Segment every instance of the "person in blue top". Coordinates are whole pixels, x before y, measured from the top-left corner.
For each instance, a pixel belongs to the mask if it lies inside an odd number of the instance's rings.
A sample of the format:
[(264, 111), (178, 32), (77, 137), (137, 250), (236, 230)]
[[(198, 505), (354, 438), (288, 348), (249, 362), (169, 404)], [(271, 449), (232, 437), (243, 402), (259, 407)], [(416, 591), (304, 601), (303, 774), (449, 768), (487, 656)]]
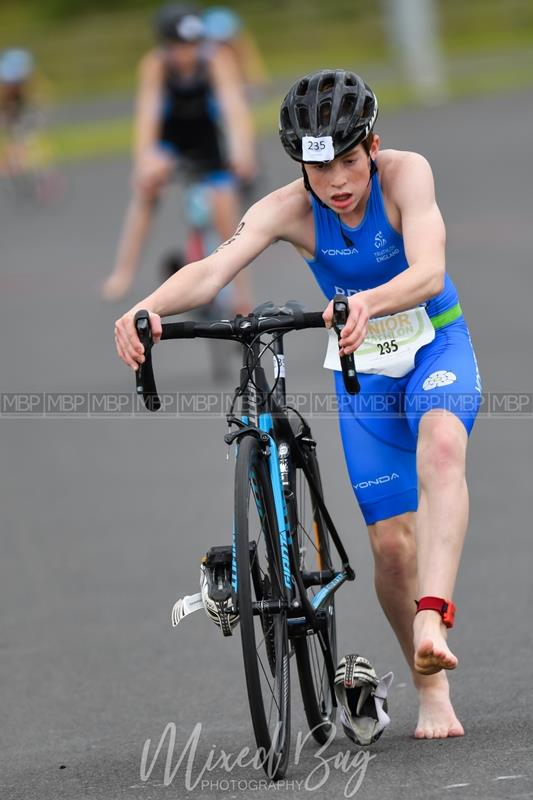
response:
[[(326, 365), (334, 370), (339, 398), (341, 432), (350, 479), (368, 527), (375, 564), (375, 582), (378, 598), (411, 668), (420, 703), (416, 738), (441, 738), (465, 733), (451, 703), (447, 673), (459, 664), (447, 641), (447, 630), (453, 626), (455, 607), (451, 601), (468, 521), (468, 494), (465, 473), (467, 443), (481, 399), (480, 379), (470, 337), (455, 288), (445, 269), (445, 227), (436, 201), (432, 172), (427, 160), (417, 153), (380, 149), (380, 137), (373, 130), (378, 111), (376, 96), (357, 74), (339, 69), (317, 71), (296, 81), (283, 102), (280, 115), (280, 139), (288, 155), (302, 165), (302, 177), (264, 197), (245, 214), (234, 235), (213, 254), (181, 271), (115, 322), (117, 354), (134, 370), (145, 358), (132, 321), (138, 308), (148, 308), (156, 341), (161, 333), (161, 316), (183, 312), (206, 302), (269, 245), (281, 239), (290, 243), (303, 255), (329, 302), (323, 316), (328, 327), (332, 325), (332, 298), (338, 293), (349, 297), (349, 317), (339, 342), (328, 349)], [(339, 370), (338, 353), (355, 353), (362, 391), (357, 397), (346, 396)]]

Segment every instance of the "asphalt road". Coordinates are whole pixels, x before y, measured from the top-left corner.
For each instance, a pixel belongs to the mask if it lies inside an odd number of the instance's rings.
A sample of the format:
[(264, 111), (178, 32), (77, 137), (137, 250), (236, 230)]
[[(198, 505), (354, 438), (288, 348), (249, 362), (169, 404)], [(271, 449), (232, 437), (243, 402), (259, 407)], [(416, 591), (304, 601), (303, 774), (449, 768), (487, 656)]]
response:
[[(361, 781), (357, 796), (370, 800), (416, 800), (427, 797), (494, 800), (533, 797), (531, 567), (531, 456), (533, 443), (531, 345), (531, 142), (533, 94), (463, 101), (444, 107), (379, 117), (383, 145), (423, 152), (434, 166), (439, 201), (448, 226), (448, 267), (457, 284), (475, 344), (486, 391), (507, 394), (474, 428), (469, 459), (471, 522), (456, 593), (459, 619), (450, 639), (462, 663), (451, 679), (455, 703), (468, 734), (461, 740), (415, 742), (415, 697), (402, 656), (375, 600), (366, 533), (346, 476), (334, 415), (310, 420), (318, 440), (326, 492), (358, 572), (358, 581), (340, 595), (340, 650), (369, 656), (381, 674), (391, 668), (397, 673), (391, 699), (392, 725), (364, 762), (340, 732), (322, 758), (349, 754), (323, 763), (308, 741), (291, 765), (287, 783), (273, 789), (260, 784), (263, 774), (250, 766), (205, 770), (206, 760), (226, 751), (236, 755), (252, 742), (237, 637), (225, 641), (204, 615), (194, 615), (173, 632), (168, 612), (177, 596), (197, 591), (199, 559), (209, 545), (231, 540), (232, 460), (227, 461), (223, 419), (199, 413), (193, 418), (93, 414), (29, 415), (4, 404), (0, 421), (1, 546), (0, 551), (0, 776), (2, 800), (68, 800), (95, 799), (349, 796)], [(109, 269), (127, 196), (128, 164), (122, 160), (71, 167), (65, 200), (51, 208), (37, 208), (0, 193), (1, 383), (4, 394), (130, 392), (132, 377), (114, 356), (112, 325), (121, 307), (103, 306), (97, 287)], [(324, 305), (304, 263), (286, 246), (277, 245), (251, 268), (257, 300), (299, 298), (312, 310)], [(205, 343), (161, 344), (156, 365), (161, 390), (198, 393), (212, 390)], [(293, 334), (287, 342), (289, 386), (294, 392), (331, 391), (329, 376), (321, 369), (322, 333)], [(148, 779), (140, 773), (144, 741), (151, 739), (150, 758), (168, 723), (176, 724), (173, 768), (198, 722), (202, 726), (189, 776), (183, 759), (169, 785), (165, 785), (163, 751)], [(175, 195), (163, 206), (132, 301), (142, 297), (156, 281), (156, 258), (181, 235)], [(295, 175), (274, 138), (264, 143), (265, 185), (275, 187)], [(293, 752), (298, 729), (306, 735), (296, 691)]]

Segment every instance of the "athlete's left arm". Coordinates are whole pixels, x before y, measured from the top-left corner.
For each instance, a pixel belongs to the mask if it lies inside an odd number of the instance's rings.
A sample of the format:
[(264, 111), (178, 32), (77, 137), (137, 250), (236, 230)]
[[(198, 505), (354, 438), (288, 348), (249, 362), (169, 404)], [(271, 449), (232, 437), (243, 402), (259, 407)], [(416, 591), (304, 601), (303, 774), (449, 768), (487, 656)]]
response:
[(229, 157), (231, 166), (238, 177), (247, 180), (253, 178), (256, 170), (254, 150), (254, 133), (252, 117), (245, 95), (244, 86), (234, 54), (229, 48), (219, 47), (210, 61), (210, 74), (217, 99), (220, 104), (226, 133), (228, 140)]
[(398, 163), (390, 166), (394, 169), (388, 182), (388, 195), (400, 212), (402, 233), (408, 268), (390, 281), (365, 293), (371, 317), (379, 316), (411, 308), (437, 295), (443, 289), (445, 274), (445, 229), (442, 217), (436, 202), (433, 176), (430, 166), (424, 157), (415, 153), (403, 153)]

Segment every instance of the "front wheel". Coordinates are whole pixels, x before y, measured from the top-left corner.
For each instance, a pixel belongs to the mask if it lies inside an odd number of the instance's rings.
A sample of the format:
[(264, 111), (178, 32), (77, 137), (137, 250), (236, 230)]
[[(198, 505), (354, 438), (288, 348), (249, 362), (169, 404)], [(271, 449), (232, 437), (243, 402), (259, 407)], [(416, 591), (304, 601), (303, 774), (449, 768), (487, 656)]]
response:
[(285, 776), (290, 748), (290, 679), (286, 597), (280, 553), (279, 533), (275, 507), (266, 458), (256, 437), (245, 436), (239, 444), (236, 467), (235, 496), (235, 526), (237, 573), (237, 595), (244, 666), (249, 704), (256, 741), (262, 752), (262, 761), (267, 776), (273, 781)]
[[(336, 715), (335, 700), (328, 671), (328, 659), (324, 652), (329, 654), (334, 669), (337, 663), (337, 644), (334, 594), (318, 606), (317, 613), (322, 623), (322, 643), (317, 633), (293, 639), (303, 703), (309, 727), (315, 740), (320, 744), (326, 744), (331, 734)], [(319, 467), (315, 450), (302, 443), (299, 457), (305, 460), (311, 482), (300, 465), (293, 470), (294, 511), (296, 515), (295, 525), (296, 535), (293, 543), (299, 568), (302, 574), (323, 571), (340, 570), (341, 565), (332, 546), (327, 526), (316, 501), (316, 495), (323, 497)], [(307, 586), (307, 598), (312, 602), (320, 588), (320, 584)]]

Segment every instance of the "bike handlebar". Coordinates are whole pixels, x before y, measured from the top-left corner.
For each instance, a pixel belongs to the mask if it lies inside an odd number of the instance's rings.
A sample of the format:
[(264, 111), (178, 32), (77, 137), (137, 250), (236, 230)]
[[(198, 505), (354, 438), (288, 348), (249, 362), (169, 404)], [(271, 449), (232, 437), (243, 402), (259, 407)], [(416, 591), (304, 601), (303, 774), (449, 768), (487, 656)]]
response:
[[(357, 375), (353, 353), (348, 355), (340, 356), (341, 367), (346, 391), (350, 394), (356, 394), (360, 392), (360, 387)], [(335, 295), (333, 302), (333, 326), (339, 338), (342, 330), (347, 321), (349, 313), (348, 299), (342, 295)]]
[(142, 394), (145, 405), (148, 410), (153, 411), (159, 410), (161, 404), (156, 387), (151, 356), (151, 351), (153, 343), (149, 314), (147, 310), (139, 310), (136, 314), (134, 320), (137, 333), (140, 340), (144, 347), (145, 361), (138, 368), (136, 372), (136, 388), (137, 394)]
[[(191, 321), (168, 323), (163, 323), (161, 340), (201, 338), (208, 338), (238, 341), (245, 344), (259, 334), (280, 331), (300, 330), (325, 327), (322, 312), (304, 312), (298, 309), (291, 309), (291, 313), (268, 314), (259, 316), (252, 313), (245, 317), (238, 315), (232, 320), (224, 320), (209, 322), (197, 322)], [(151, 411), (158, 411), (161, 405), (155, 382), (151, 356), (153, 341), (148, 310), (141, 310), (136, 313), (134, 321), (138, 336), (144, 347), (145, 360), (139, 367), (136, 373), (136, 392), (142, 394), (146, 408)], [(352, 355), (340, 357), (346, 389), (351, 395), (360, 391)], [(334, 305), (334, 327), (338, 334), (346, 322), (348, 311), (347, 299), (337, 295)]]
[(206, 323), (189, 321), (163, 324), (163, 333), (160, 340), (194, 338), (210, 338), (245, 341), (260, 333), (273, 332), (281, 330), (286, 331), (325, 327), (321, 312), (301, 312), (301, 315), (275, 315), (263, 317), (256, 317), (252, 314), (245, 317), (238, 316), (233, 320), (224, 320)]

